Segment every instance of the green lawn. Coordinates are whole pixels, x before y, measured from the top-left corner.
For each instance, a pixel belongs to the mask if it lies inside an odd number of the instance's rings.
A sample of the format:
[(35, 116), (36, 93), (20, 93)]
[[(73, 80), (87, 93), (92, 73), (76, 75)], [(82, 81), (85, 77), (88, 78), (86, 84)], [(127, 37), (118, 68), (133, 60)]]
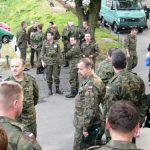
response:
[[(70, 12), (69, 11), (65, 12), (53, 12), (48, 4), (48, 0), (5, 0), (0, 0), (0, 7), (1, 11), (0, 16), (0, 21), (2, 21), (8, 24), (12, 29), (12, 31), (15, 35), (16, 33), (16, 32), (20, 26), (21, 21), (26, 20), (29, 26), (31, 20), (36, 19), (38, 22), (43, 24), (44, 26), (44, 30), (42, 31), (45, 31), (48, 25), (51, 20), (55, 22), (57, 25), (60, 32), (61, 34), (64, 24), (66, 23), (70, 20), (73, 20), (77, 26), (78, 21), (76, 16)], [(97, 29), (96, 30), (96, 40), (100, 47), (101, 51), (101, 52), (105, 54), (107, 49), (111, 47), (118, 47), (118, 42), (116, 42), (117, 37), (114, 35), (110, 34), (108, 30), (103, 28), (99, 28)], [(114, 40), (110, 41), (106, 41), (102, 39), (104, 38), (111, 38)], [(62, 42), (61, 45), (62, 47)]]

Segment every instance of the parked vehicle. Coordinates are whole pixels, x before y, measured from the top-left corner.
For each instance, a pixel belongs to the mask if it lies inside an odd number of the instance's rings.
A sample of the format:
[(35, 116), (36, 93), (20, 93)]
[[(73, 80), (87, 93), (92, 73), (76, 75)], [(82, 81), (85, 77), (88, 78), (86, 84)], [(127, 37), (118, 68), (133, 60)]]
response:
[(0, 27), (0, 40), (1, 38), (3, 43), (7, 43), (11, 41), (9, 40), (12, 40), (14, 35), (9, 31)]
[(146, 17), (145, 13), (141, 4), (138, 0), (102, 0), (101, 3), (101, 9), (99, 15), (101, 22), (103, 25), (107, 24), (111, 26), (115, 33), (122, 29), (129, 29), (135, 27), (140, 31), (144, 31), (143, 30), (146, 26)]
[(11, 28), (6, 24), (2, 22), (0, 22), (0, 27), (5, 29), (9, 31), (11, 31)]

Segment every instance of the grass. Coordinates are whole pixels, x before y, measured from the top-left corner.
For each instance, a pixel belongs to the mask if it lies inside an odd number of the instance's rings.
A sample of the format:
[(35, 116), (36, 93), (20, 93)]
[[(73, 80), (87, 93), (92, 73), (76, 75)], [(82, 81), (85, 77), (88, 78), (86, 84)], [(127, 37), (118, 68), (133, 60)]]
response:
[[(69, 11), (65, 12), (53, 12), (48, 3), (48, 0), (5, 0), (0, 0), (0, 7), (1, 11), (0, 16), (0, 20), (8, 24), (12, 29), (12, 31), (14, 34), (15, 35), (17, 31), (20, 27), (20, 23), (24, 20), (26, 20), (29, 26), (31, 20), (36, 19), (38, 22), (43, 24), (44, 26), (43, 32), (44, 31), (45, 31), (48, 26), (50, 20), (54, 21), (58, 26), (59, 31), (61, 34), (64, 26), (69, 20), (73, 20), (77, 26), (78, 22), (77, 17)], [(106, 50), (111, 47), (118, 47), (117, 36), (110, 34), (110, 32), (106, 29), (102, 28), (98, 28), (97, 30), (96, 28), (96, 40), (100, 47), (102, 53), (105, 54), (106, 54)], [(106, 41), (102, 38), (109, 38), (114, 39), (111, 41)], [(61, 48), (62, 47), (62, 43), (60, 39)], [(29, 48), (28, 51), (29, 53)]]

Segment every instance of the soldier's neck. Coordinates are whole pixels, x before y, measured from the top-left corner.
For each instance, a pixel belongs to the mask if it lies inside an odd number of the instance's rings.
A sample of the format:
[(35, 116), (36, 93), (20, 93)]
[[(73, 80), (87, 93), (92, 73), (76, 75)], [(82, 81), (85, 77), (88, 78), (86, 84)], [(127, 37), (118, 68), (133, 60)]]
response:
[(16, 81), (22, 81), (24, 78), (24, 73), (22, 73), (17, 76), (13, 76)]

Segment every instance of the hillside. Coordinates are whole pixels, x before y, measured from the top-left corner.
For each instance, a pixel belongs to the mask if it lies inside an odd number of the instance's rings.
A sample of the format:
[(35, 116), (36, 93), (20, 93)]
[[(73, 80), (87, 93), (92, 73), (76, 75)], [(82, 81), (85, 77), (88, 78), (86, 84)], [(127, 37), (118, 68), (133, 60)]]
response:
[[(49, 0), (0, 0), (0, 7), (1, 11), (0, 16), (0, 22), (4, 22), (8, 24), (12, 29), (12, 31), (15, 35), (17, 30), (20, 26), (21, 21), (26, 20), (29, 26), (31, 20), (36, 19), (39, 23), (43, 23), (44, 27), (44, 30), (42, 31), (45, 31), (48, 25), (49, 21), (54, 21), (57, 25), (60, 32), (61, 34), (64, 24), (68, 22), (66, 21), (73, 20), (77, 25), (77, 17), (69, 11), (59, 10), (59, 7), (56, 11), (55, 9), (50, 7), (48, 1)], [(105, 51), (107, 48), (111, 47), (118, 46), (118, 43), (113, 40), (116, 40), (116, 36), (110, 34), (106, 29), (102, 28), (98, 28), (96, 31), (96, 39), (99, 44), (101, 49)], [(103, 40), (103, 38), (110, 38), (114, 39), (110, 41), (111, 40)]]

